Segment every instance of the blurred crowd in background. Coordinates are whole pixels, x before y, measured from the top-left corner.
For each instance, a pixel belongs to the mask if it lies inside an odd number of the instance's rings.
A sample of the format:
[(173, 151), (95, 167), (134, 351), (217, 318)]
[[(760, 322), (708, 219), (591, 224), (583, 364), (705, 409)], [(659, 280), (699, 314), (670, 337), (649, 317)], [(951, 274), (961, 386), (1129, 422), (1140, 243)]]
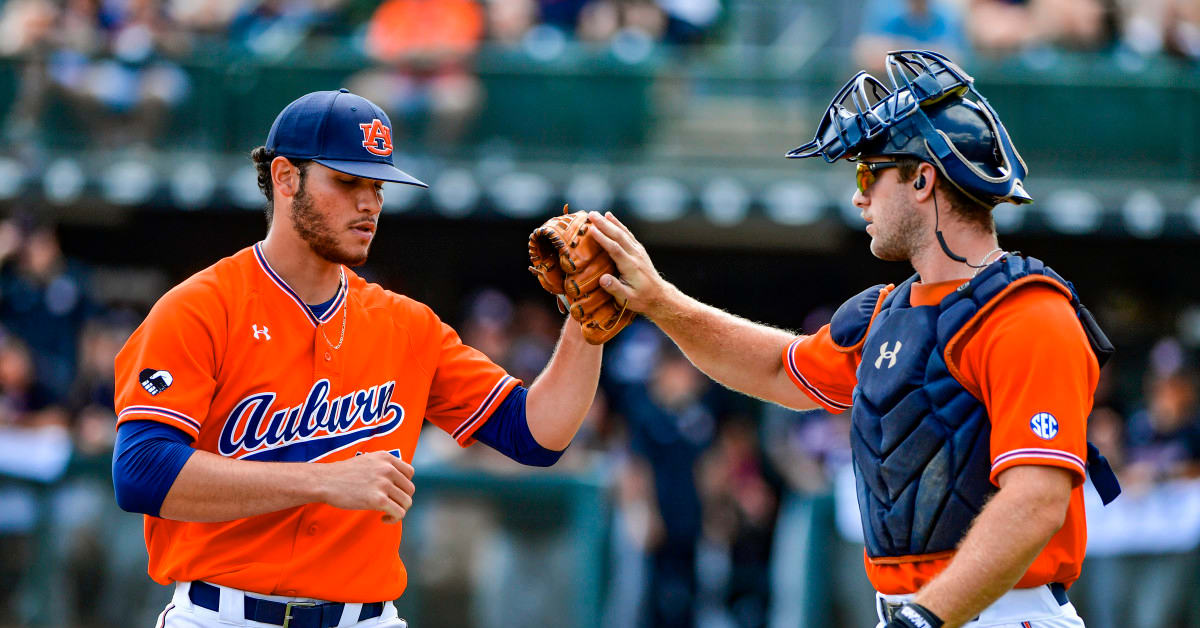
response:
[[(318, 51), (373, 65), (350, 78), (346, 85), (392, 112), (399, 139), (415, 126), (432, 147), (456, 143), (482, 105), (482, 92), (472, 69), (478, 55), (520, 49), (534, 58), (554, 58), (570, 41), (594, 48), (610, 46), (618, 57), (639, 58), (653, 47), (684, 53), (715, 43), (763, 43), (754, 28), (772, 18), (732, 20), (731, 12), (768, 12), (773, 7), (820, 7), (834, 14), (799, 18), (819, 28), (847, 30), (857, 63), (870, 68), (880, 63), (885, 50), (912, 47), (932, 48), (953, 55), (1026, 56), (1036, 65), (1050, 63), (1055, 50), (1099, 51), (1134, 65), (1165, 55), (1190, 62), (1200, 59), (1200, 2), (1189, 0), (874, 0), (840, 3), (798, 2), (749, 3), (714, 0), (300, 0), (0, 0), (0, 57), (19, 57), (24, 63), (20, 92), (3, 129), (8, 143), (20, 146), (36, 142), (37, 122), (49, 98), (62, 98), (82, 113), (93, 140), (104, 146), (153, 144), (168, 115), (194, 88), (180, 63), (212, 61), (214, 42), (237, 53), (240, 61), (280, 61)], [(795, 16), (780, 9), (776, 21)]]
[[(608, 487), (611, 512), (604, 626), (813, 626), (814, 613), (829, 625), (870, 625), (870, 588), (862, 576), (853, 490), (846, 494), (849, 415), (789, 411), (730, 393), (705, 377), (652, 325), (640, 319), (606, 347), (602, 389), (581, 433), (556, 469), (566, 473), (598, 470)], [(166, 598), (145, 576), (139, 517), (118, 511), (106, 473), (114, 435), (112, 360), (148, 304), (99, 303), (89, 295), (89, 269), (63, 254), (52, 223), (10, 218), (0, 225), (0, 478), (0, 545), (0, 624), (19, 615), (23, 586), (37, 568), (50, 572), (42, 583), (54, 598), (52, 626), (118, 626), (151, 619)], [(1126, 492), (1113, 510), (1091, 509), (1092, 563), (1129, 553), (1147, 560), (1143, 574), (1117, 564), (1085, 569), (1082, 605), (1092, 626), (1182, 626), (1195, 619), (1196, 542), (1200, 531), (1196, 478), (1200, 477), (1200, 399), (1195, 354), (1172, 338), (1162, 338), (1147, 355), (1121, 355), (1121, 365), (1144, 369), (1141, 394), (1119, 396), (1106, 369), (1088, 431), (1116, 468)], [(414, 585), (433, 591), (480, 572), (472, 604), (457, 601), (463, 624), (448, 616), (433, 625), (489, 625), (483, 618), (503, 618), (512, 625), (541, 625), (568, 611), (563, 596), (534, 596), (523, 614), (517, 600), (539, 586), (555, 586), (535, 551), (523, 557), (531, 573), (522, 580), (484, 549), (473, 554), (461, 539), (491, 539), (502, 525), (471, 503), (451, 509), (410, 560)], [(482, 287), (463, 300), (463, 312), (444, 314), (467, 341), (528, 383), (539, 373), (552, 352), (561, 322), (548, 299), (517, 301), (495, 288)], [(518, 466), (483, 446), (462, 450), (431, 427), (418, 448), (417, 471), (442, 464), (503, 474), (519, 473)], [(822, 307), (796, 322), (809, 331), (826, 322), (832, 311)], [(34, 485), (51, 485), (46, 519), (38, 519)], [(561, 561), (572, 539), (559, 539), (543, 560)], [(842, 521), (840, 534), (821, 537), (821, 517)], [(515, 587), (516, 596), (485, 595), (496, 586)], [(39, 548), (39, 525), (50, 539)]]
[[(191, 86), (178, 61), (204, 56), (215, 42), (248, 58), (277, 61), (313, 48), (336, 48), (375, 67), (351, 77), (346, 86), (382, 105), (397, 121), (428, 120), (430, 136), (440, 143), (455, 141), (480, 105), (480, 86), (471, 71), (472, 58), (486, 42), (503, 48), (524, 46), (553, 55), (568, 39), (598, 45), (684, 44), (704, 40), (720, 16), (720, 0), (384, 0), (215, 0), (6, 0), (0, 3), (0, 56), (19, 56), (27, 61), (19, 102), (12, 110), (6, 129), (11, 141), (28, 140), (46, 98), (57, 94), (88, 114), (94, 140), (105, 146), (151, 143), (162, 128), (165, 114), (187, 96)], [(398, 124), (397, 137), (403, 140), (405, 127)]]
[[(17, 91), (0, 126), (0, 150), (36, 167), (50, 101), (65, 103), (86, 126), (88, 148), (142, 148), (159, 143), (173, 111), (198, 89), (189, 64), (286, 62), (312, 54), (339, 55), (361, 67), (345, 83), (391, 113), (398, 147), (412, 140), (454, 147), (486, 104), (474, 68), (482, 56), (513, 52), (549, 62), (571, 45), (609, 51), (618, 59), (635, 60), (653, 52), (694, 57), (741, 44), (763, 44), (768, 5), (797, 16), (814, 7), (824, 10), (831, 28), (847, 31), (846, 52), (865, 68), (880, 62), (883, 50), (919, 46), (963, 57), (1019, 58), (1036, 67), (1065, 51), (1086, 51), (1123, 67), (1200, 61), (1200, 0), (864, 0), (860, 2), (669, 0), (0, 0), (0, 56), (19, 67)], [(862, 573), (859, 528), (849, 472), (849, 415), (790, 411), (731, 394), (700, 373), (650, 324), (639, 320), (606, 348), (602, 389), (579, 437), (552, 473), (597, 474), (607, 493), (603, 625), (716, 628), (874, 625), (871, 591)], [(146, 576), (140, 517), (118, 511), (107, 474), (114, 434), (113, 357), (157, 296), (179, 278), (147, 267), (134, 270), (90, 267), (62, 248), (55, 222), (35, 210), (0, 220), (0, 626), (27, 618), (40, 594), (51, 626), (148, 626), (167, 598)], [(1089, 564), (1073, 598), (1092, 626), (1162, 627), (1200, 625), (1200, 559), (1200, 363), (1200, 317), (1185, 326), (1150, 302), (1123, 300), (1122, 286), (1112, 286), (1096, 309), (1103, 323), (1144, 334), (1104, 371), (1088, 433), (1117, 469), (1126, 493), (1109, 509), (1089, 508)], [(436, 523), (405, 530), (412, 588), (443, 615), (427, 625), (560, 625), (571, 602), (560, 589), (572, 579), (568, 537), (545, 539), (474, 502), (422, 504), (420, 490), (413, 515)], [(486, 285), (468, 285), (454, 311), (438, 311), (470, 343), (529, 384), (551, 354), (561, 323), (549, 298), (532, 299)], [(442, 434), (432, 433), (418, 447), (417, 471), (443, 466), (517, 475), (516, 465), (482, 446), (461, 450)], [(792, 326), (810, 333), (828, 320), (838, 302), (864, 286), (841, 286), (826, 306), (798, 313)], [(1178, 307), (1196, 296), (1158, 295)], [(141, 292), (102, 290), (138, 281)], [(1166, 330), (1145, 342), (1147, 328)]]

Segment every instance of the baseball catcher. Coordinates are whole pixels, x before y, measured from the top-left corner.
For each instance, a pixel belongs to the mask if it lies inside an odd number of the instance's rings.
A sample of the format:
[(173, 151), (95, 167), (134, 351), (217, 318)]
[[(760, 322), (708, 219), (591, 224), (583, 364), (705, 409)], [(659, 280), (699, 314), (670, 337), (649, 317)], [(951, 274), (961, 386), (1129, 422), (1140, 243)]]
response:
[(852, 460), (865, 542), (863, 564), (876, 593), (877, 628), (1084, 627), (1067, 594), (1081, 572), (1087, 544), (1083, 484), (1089, 477), (1105, 503), (1119, 495), (1120, 485), (1107, 462), (1086, 439), (1086, 420), (1092, 408), (1101, 367), (1113, 350), (1071, 284), (1038, 259), (1005, 250), (999, 242), (991, 210), (1000, 203), (1031, 203), (1025, 184), (1027, 169), (1000, 118), (965, 71), (939, 53), (911, 50), (888, 53), (886, 82), (861, 71), (838, 92), (817, 124), (815, 138), (786, 156), (851, 162), (857, 186), (850, 202), (861, 214), (874, 257), (910, 265), (916, 272), (901, 283), (873, 285), (845, 301), (826, 326), (804, 335), (757, 324), (696, 301), (662, 278), (630, 230), (612, 215), (591, 214), (593, 236), (615, 261), (621, 277), (601, 276), (601, 287), (660, 327), (701, 370), (727, 387), (795, 409), (821, 408), (850, 414)]

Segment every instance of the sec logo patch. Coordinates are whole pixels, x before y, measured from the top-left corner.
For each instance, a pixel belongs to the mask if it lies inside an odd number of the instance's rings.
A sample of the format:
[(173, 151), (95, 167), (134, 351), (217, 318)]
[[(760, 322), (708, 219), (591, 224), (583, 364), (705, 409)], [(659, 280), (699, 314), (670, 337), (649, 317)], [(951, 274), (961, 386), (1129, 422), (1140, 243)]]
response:
[(1030, 428), (1036, 436), (1045, 440), (1051, 440), (1058, 434), (1058, 421), (1052, 414), (1045, 412), (1039, 412), (1032, 417), (1030, 421)]

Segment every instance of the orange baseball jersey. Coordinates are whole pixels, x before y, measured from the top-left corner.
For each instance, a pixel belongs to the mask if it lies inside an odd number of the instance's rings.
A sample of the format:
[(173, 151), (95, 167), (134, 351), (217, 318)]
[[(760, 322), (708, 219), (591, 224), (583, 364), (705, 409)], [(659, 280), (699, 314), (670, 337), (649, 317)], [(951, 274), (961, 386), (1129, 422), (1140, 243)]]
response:
[[(456, 333), (424, 305), (368, 282), (343, 267), (341, 287), (328, 311), (319, 319), (271, 268), (257, 243), (190, 277), (162, 297), (116, 357), (118, 424), (132, 420), (157, 420), (188, 432), (196, 449), (242, 460), (325, 463), (347, 459), (361, 452), (385, 450), (411, 462), (424, 419), (430, 421), (464, 445), (518, 382), (478, 351), (463, 344)], [(200, 580), (264, 594), (306, 597), (343, 602), (372, 602), (397, 599), (406, 587), (407, 575), (398, 555), (402, 526), (382, 524), (380, 512), (342, 510), (323, 504), (310, 504), (244, 519), (218, 523), (181, 522), (146, 516), (145, 531), (151, 578), (160, 583)], [(344, 321), (344, 342), (335, 348)]]
[[(1065, 521), (1015, 587), (1027, 588), (1055, 582), (1069, 584), (1078, 579), (1087, 544), (1082, 485), (1085, 479), (1086, 441), (1086, 417), (1090, 414), (1100, 368), (1070, 303), (1061, 292), (1042, 283), (1027, 284), (988, 304), (994, 307), (951, 348), (948, 364), (960, 384), (985, 405), (991, 425), (990, 447), (992, 483), (1008, 467), (1033, 464), (1060, 467), (1072, 473), (1075, 484)], [(783, 353), (784, 366), (795, 384), (816, 402), (834, 414), (850, 408), (861, 351), (844, 352), (835, 347), (827, 325), (814, 334), (795, 339)], [(938, 574), (951, 558), (892, 564), (874, 563), (864, 552), (867, 575), (876, 589), (883, 594), (913, 594)], [(910, 299), (913, 306), (935, 305), (966, 280), (928, 284), (914, 283)], [(1031, 419), (1046, 411), (1058, 419), (1058, 434), (1048, 441), (1031, 429)]]

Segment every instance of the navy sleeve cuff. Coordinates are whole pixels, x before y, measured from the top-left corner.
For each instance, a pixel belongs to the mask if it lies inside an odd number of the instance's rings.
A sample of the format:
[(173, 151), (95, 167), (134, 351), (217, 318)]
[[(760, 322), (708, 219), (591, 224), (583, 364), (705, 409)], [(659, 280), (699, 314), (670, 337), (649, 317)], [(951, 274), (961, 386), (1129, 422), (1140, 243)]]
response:
[(196, 450), (190, 446), (191, 436), (184, 431), (165, 424), (147, 420), (137, 420), (123, 423), (118, 427), (112, 465), (114, 488), (117, 503), (125, 511), (158, 516), (163, 501), (185, 463)]
[(529, 429), (526, 414), (526, 402), (527, 388), (517, 385), (509, 394), (483, 425), (474, 433), (474, 438), (522, 464), (531, 466), (546, 467), (554, 465), (562, 455), (563, 451), (550, 450), (543, 447), (535, 440)]

